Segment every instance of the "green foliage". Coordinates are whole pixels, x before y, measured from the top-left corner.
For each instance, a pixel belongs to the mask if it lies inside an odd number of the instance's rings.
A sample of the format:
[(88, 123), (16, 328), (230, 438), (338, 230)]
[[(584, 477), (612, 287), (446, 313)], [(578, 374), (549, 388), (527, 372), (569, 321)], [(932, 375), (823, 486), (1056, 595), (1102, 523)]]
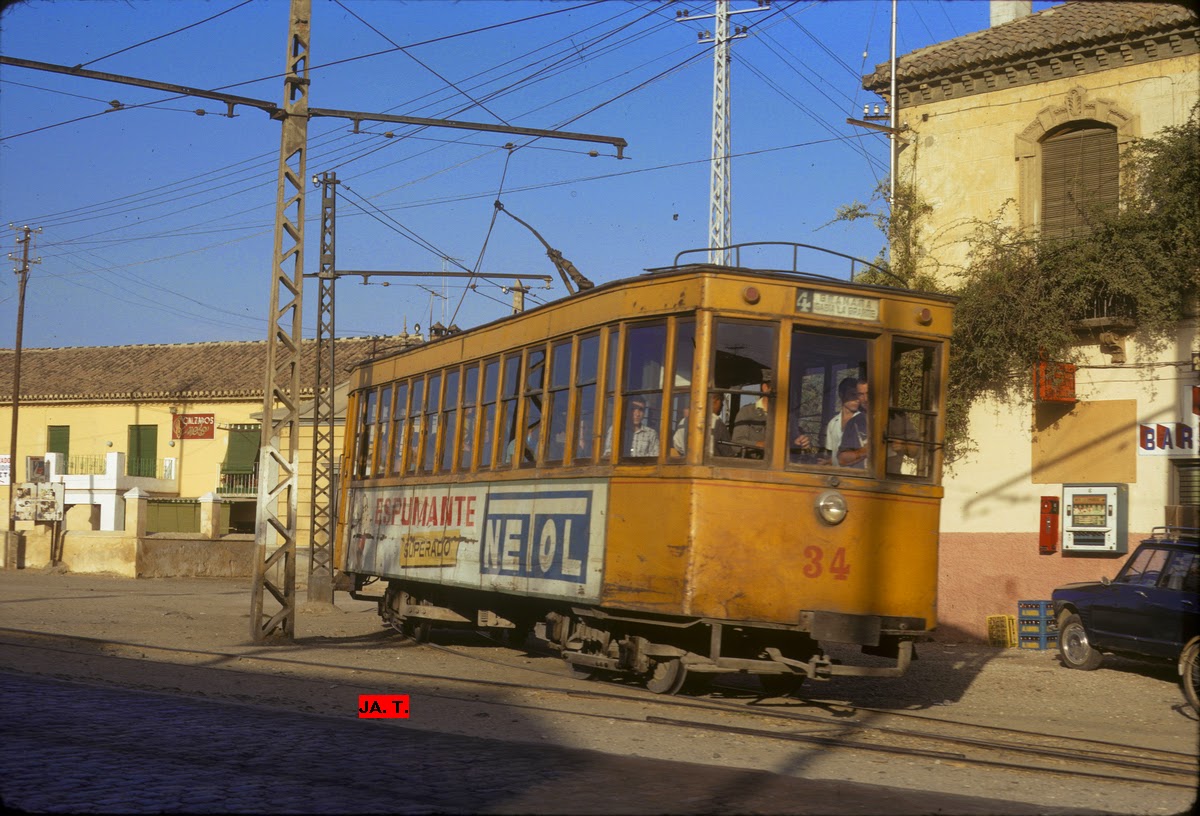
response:
[[(966, 268), (953, 284), (935, 279), (922, 261), (921, 228), (931, 209), (911, 187), (899, 187), (890, 217), (858, 203), (839, 209), (836, 220), (849, 221), (872, 217), (890, 241), (892, 258), (878, 262), (911, 288), (958, 295), (952, 341), (946, 448), (948, 462), (973, 449), (967, 418), (971, 404), (988, 393), (1001, 398), (1028, 396), (1033, 365), (1040, 359), (1070, 361), (1078, 355), (1082, 322), (1094, 318), (1120, 319), (1135, 327), (1141, 341), (1151, 349), (1162, 348), (1180, 321), (1194, 311), (1200, 290), (1200, 108), (1197, 104), (1186, 123), (1134, 144), (1123, 157), (1123, 204), (1118, 212), (1092, 213), (1091, 234), (1073, 239), (1043, 240), (1012, 227), (1003, 207), (992, 221), (976, 224)], [(895, 280), (874, 272), (860, 278), (865, 282), (895, 284)]]

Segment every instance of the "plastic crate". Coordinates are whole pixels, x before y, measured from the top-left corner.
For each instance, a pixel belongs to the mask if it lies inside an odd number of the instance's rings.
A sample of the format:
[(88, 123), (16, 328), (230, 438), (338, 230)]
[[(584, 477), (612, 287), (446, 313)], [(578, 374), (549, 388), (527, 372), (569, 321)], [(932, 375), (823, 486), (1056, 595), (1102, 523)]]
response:
[(1048, 633), (1046, 634), (1023, 634), (1019, 635), (1019, 647), (1022, 649), (1041, 650), (1045, 650), (1057, 647), (1057, 633)]
[(993, 615), (987, 617), (988, 637), (989, 645), (997, 647), (1011, 648), (1017, 646), (1017, 639), (1016, 618), (1012, 615)]
[(1057, 635), (1057, 622), (1053, 618), (1047, 619), (1042, 619), (1024, 618), (1018, 624), (1018, 634), (1053, 635)]
[(1023, 618), (1053, 618), (1053, 603), (1049, 600), (1023, 600), (1017, 602), (1018, 612), (1018, 617)]

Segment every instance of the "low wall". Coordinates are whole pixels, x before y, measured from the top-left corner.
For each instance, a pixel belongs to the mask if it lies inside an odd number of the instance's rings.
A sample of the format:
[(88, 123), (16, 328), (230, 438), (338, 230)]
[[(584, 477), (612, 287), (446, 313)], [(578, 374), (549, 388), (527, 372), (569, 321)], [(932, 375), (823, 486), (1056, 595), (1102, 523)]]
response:
[[(1064, 556), (1061, 550), (1051, 555), (1039, 555), (1037, 533), (941, 533), (939, 550), (938, 627), (935, 639), (945, 641), (987, 641), (987, 616), (1017, 613), (1016, 605), (1018, 600), (1049, 600), (1053, 589), (1071, 582), (1094, 581), (1104, 576), (1113, 578), (1129, 555), (1097, 556)], [(1128, 537), (1130, 553), (1145, 536), (1131, 532)]]
[(158, 534), (141, 539), (136, 563), (136, 577), (145, 578), (190, 577), (210, 577), (233, 578), (253, 576), (256, 551), (254, 537), (249, 535), (231, 535), (214, 540), (200, 539), (188, 534)]
[[(194, 577), (248, 578), (253, 576), (256, 554), (254, 536), (241, 534), (225, 536), (216, 540), (200, 538), (193, 534), (157, 534), (139, 539), (121, 532), (95, 531), (68, 531), (62, 534), (60, 562), (68, 571), (75, 573), (104, 573), (133, 578)], [(49, 525), (39, 525), (35, 528), (23, 530), (24, 540), (23, 557), (16, 567), (37, 570), (51, 565), (51, 538)]]

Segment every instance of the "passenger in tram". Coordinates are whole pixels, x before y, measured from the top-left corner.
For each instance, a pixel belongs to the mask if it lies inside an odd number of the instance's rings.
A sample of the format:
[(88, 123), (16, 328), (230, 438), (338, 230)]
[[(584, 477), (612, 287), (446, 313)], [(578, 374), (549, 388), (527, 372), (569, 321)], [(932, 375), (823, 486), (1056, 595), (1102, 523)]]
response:
[[(630, 397), (627, 406), (625, 443), (620, 455), (635, 457), (653, 457), (659, 454), (659, 440), (657, 432), (646, 424), (646, 400), (640, 396)], [(610, 425), (605, 438), (604, 452), (606, 456), (611, 453), (612, 439), (612, 429)]]
[(849, 419), (841, 430), (841, 438), (835, 454), (835, 463), (843, 467), (866, 469), (869, 452), (869, 438), (868, 415), (866, 411), (859, 411)]
[[(730, 441), (730, 435), (727, 427), (721, 416), (724, 400), (722, 394), (714, 393), (709, 396), (708, 404), (709, 408), (708, 423), (707, 454), (712, 455), (716, 451), (718, 455), (725, 455), (719, 446), (723, 443)], [(688, 415), (684, 414), (677, 424), (673, 440), (673, 444), (680, 454), (686, 454), (687, 430)]]
[[(841, 449), (841, 444), (845, 428), (852, 418), (856, 415), (865, 407), (862, 403), (862, 399), (865, 394), (865, 389), (860, 395), (859, 386), (860, 380), (856, 377), (846, 377), (839, 383), (838, 390), (840, 408), (833, 418), (827, 423), (825, 434), (825, 448), (830, 451), (831, 456), (837, 457)], [(840, 460), (834, 463), (839, 464)]]
[[(916, 465), (913, 461), (919, 456), (920, 446), (917, 441), (917, 433), (911, 420), (905, 413), (889, 409), (887, 433), (887, 473), (893, 475), (899, 474), (916, 475)], [(858, 391), (861, 411), (867, 412), (869, 405), (869, 385), (865, 379), (858, 379)]]
[(731, 442), (746, 454), (750, 454), (755, 458), (762, 458), (766, 438), (768, 413), (770, 400), (773, 390), (773, 373), (769, 368), (762, 371), (761, 396), (752, 403), (743, 406), (739, 409), (734, 421)]

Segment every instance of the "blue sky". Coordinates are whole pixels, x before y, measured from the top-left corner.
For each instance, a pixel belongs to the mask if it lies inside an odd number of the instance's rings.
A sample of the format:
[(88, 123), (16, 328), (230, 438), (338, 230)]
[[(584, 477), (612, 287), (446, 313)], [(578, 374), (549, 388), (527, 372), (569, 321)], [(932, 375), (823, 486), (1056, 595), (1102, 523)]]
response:
[[(341, 269), (454, 270), (442, 255), (485, 273), (555, 274), (538, 239), (510, 218), (492, 219), (497, 197), (598, 284), (671, 263), (677, 251), (705, 247), (708, 228), (712, 101), (712, 48), (696, 42), (711, 21), (677, 22), (677, 10), (711, 14), (714, 3), (313, 0), (310, 104), (315, 107), (444, 118), (620, 136), (630, 143), (621, 162), (607, 146), (542, 140), (508, 154), (505, 135), (365, 123), (359, 135), (342, 119), (311, 120), (307, 174), (335, 171), (340, 180), (336, 265)], [(219, 102), (0, 65), (0, 225), (41, 227), (27, 293), (23, 343), (30, 347), (264, 339), (267, 335), (279, 124), (248, 107), (227, 119)], [(887, 59), (891, 4), (885, 0), (785, 1), (731, 20), (750, 29), (732, 48), (732, 231), (734, 241), (776, 240), (812, 243), (871, 259), (883, 239), (867, 224), (826, 226), (840, 205), (868, 198), (887, 172), (887, 140), (844, 122), (880, 100), (862, 90), (860, 77)], [(287, 0), (31, 1), (7, 7), (0, 19), (0, 54), (281, 102), (288, 19)], [(464, 292), (461, 280), (421, 279), (337, 283), (338, 335), (390, 334), (435, 320), (467, 328), (507, 314), (511, 297), (492, 283)], [(902, 0), (899, 12), (899, 53), (983, 29), (988, 25), (988, 3)], [(18, 276), (0, 275), (0, 346), (13, 347)], [(320, 200), (309, 195), (305, 271), (316, 271)], [(316, 285), (305, 288), (305, 337), (315, 336)], [(557, 277), (552, 288), (531, 291), (535, 304), (565, 294)], [(5, 254), (19, 251), (7, 227), (0, 235)], [(822, 262), (811, 270), (844, 275), (846, 267)]]

